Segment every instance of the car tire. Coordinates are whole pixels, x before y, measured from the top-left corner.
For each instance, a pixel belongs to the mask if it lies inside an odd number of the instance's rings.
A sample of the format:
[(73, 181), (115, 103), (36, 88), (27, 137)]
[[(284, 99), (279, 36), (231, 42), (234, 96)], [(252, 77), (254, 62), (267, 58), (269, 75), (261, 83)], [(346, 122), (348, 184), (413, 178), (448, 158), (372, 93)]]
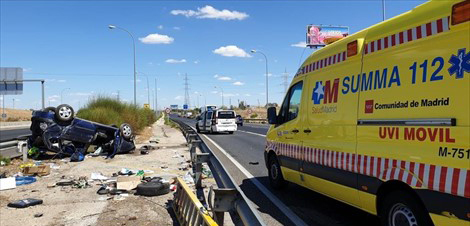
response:
[(391, 226), (392, 225), (411, 225), (409, 226), (433, 225), (432, 221), (428, 213), (425, 208), (422, 204), (418, 199), (408, 192), (401, 190), (396, 190), (386, 195), (383, 200), (381, 204), (379, 215), (380, 217), (381, 225)]
[(42, 111), (50, 112), (54, 112), (55, 114), (56, 108), (51, 106), (46, 108)]
[(74, 116), (74, 110), (70, 105), (64, 104), (60, 104), (55, 110), (55, 116), (58, 121), (63, 122), (69, 122), (73, 120)]
[(227, 132), (230, 134), (231, 134), (235, 133), (232, 131)]
[(120, 132), (121, 138), (122, 136), (125, 140), (130, 141), (132, 137), (133, 133), (132, 127), (128, 124), (126, 123), (124, 123), (120, 125), (119, 130), (120, 128)]
[(274, 189), (279, 190), (285, 188), (287, 185), (287, 181), (284, 180), (280, 166), (276, 157), (274, 155), (269, 158), (268, 167), (268, 172), (270, 184)]
[(136, 193), (137, 195), (148, 196), (156, 196), (166, 194), (170, 192), (169, 185), (168, 183), (163, 183), (159, 181), (151, 181), (149, 182), (140, 184), (137, 186)]

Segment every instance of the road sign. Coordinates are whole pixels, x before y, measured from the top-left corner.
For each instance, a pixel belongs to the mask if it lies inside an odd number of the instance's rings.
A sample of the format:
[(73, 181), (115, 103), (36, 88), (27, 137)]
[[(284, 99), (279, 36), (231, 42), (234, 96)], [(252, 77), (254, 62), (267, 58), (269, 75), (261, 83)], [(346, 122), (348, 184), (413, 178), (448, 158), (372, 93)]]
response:
[(146, 109), (150, 109), (150, 105), (148, 104), (144, 104), (144, 108)]
[(23, 70), (22, 68), (14, 67), (16, 68), (10, 67), (1, 67), (0, 70), (0, 95), (21, 95), (23, 92)]
[(170, 108), (166, 108), (165, 111), (168, 115), (171, 111), (171, 109)]
[(183, 105), (183, 110), (188, 110), (188, 105), (186, 104)]
[(177, 110), (178, 109), (178, 105), (170, 105), (170, 108), (173, 110)]
[(252, 109), (248, 109), (248, 114), (252, 115), (250, 114), (252, 114)]

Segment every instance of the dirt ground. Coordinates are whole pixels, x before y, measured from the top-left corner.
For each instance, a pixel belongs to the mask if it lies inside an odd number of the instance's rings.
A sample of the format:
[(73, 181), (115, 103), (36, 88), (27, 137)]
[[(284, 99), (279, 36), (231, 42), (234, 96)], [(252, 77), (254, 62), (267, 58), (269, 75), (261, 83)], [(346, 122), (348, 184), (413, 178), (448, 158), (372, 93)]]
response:
[[(172, 212), (168, 207), (173, 197), (173, 192), (160, 196), (146, 197), (130, 194), (126, 196), (98, 195), (97, 191), (100, 187), (99, 182), (92, 182), (90, 188), (73, 188), (69, 186), (62, 186), (48, 187), (48, 185), (54, 184), (64, 176), (76, 178), (83, 176), (90, 178), (91, 173), (98, 172), (108, 177), (124, 168), (139, 170), (150, 170), (154, 173), (145, 173), (145, 176), (158, 176), (170, 181), (175, 177), (181, 177), (192, 169), (180, 170), (181, 162), (189, 161), (189, 153), (185, 139), (179, 130), (164, 125), (163, 120), (159, 120), (152, 127), (153, 136), (149, 139), (155, 139), (159, 141), (157, 150), (152, 150), (146, 155), (141, 155), (138, 149), (132, 154), (118, 155), (113, 159), (107, 160), (101, 157), (87, 157), (83, 162), (70, 162), (66, 159), (53, 161), (47, 160), (42, 163), (55, 162), (55, 165), (61, 168), (51, 170), (50, 176), (37, 177), (37, 182), (27, 185), (19, 186), (15, 189), (0, 191), (0, 225), (4, 226), (13, 225), (146, 225), (176, 225), (176, 220), (171, 216)], [(9, 202), (27, 198), (43, 199), (43, 204), (20, 209), (6, 207)], [(0, 167), (0, 172), (14, 173), (10, 167)], [(35, 217), (34, 214), (42, 214), (42, 217)], [(136, 143), (138, 148), (143, 144)]]
[[(27, 121), (31, 120), (31, 117), (32, 111), (28, 110), (17, 109), (13, 109), (5, 108), (5, 114), (7, 114), (6, 122), (7, 121)], [(0, 113), (0, 114), (4, 112), (0, 112)]]

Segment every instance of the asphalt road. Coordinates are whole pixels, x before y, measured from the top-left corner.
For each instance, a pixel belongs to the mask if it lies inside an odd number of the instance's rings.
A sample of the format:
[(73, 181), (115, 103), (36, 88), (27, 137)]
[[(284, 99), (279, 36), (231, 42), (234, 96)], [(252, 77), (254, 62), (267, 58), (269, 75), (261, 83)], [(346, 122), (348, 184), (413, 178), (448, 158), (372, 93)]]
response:
[(12, 129), (0, 130), (0, 142), (6, 141), (8, 140), (15, 139), (20, 136), (29, 135), (31, 134), (29, 127), (28, 128)]
[[(264, 161), (264, 157), (265, 135), (270, 125), (256, 124), (250, 124), (246, 123), (233, 134), (204, 134), (216, 143), (215, 145), (205, 142), (212, 150), (222, 148), (253, 176), (253, 178), (247, 178), (245, 174), (226, 155), (215, 153), (248, 198), (254, 203), (261, 215), (268, 225), (294, 225), (295, 223), (285, 213), (290, 211), (303, 222), (308, 225), (356, 225), (360, 226), (371, 225), (380, 225), (377, 217), (330, 198), (294, 184), (290, 184), (285, 190), (280, 191), (271, 189), (267, 178), (268, 174)], [(263, 192), (259, 189), (260, 185), (264, 187), (283, 204), (278, 205)], [(195, 120), (178, 118), (190, 126), (195, 126)], [(258, 186), (255, 185), (259, 182)]]

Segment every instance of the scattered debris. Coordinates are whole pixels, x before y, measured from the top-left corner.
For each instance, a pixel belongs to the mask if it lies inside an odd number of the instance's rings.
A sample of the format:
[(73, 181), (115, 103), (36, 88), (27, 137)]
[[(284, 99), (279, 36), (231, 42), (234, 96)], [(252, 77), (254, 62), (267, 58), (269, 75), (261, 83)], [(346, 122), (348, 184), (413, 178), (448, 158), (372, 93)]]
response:
[(109, 178), (104, 176), (100, 173), (94, 173), (96, 172), (90, 174), (92, 175), (90, 176), (91, 180), (106, 180)]
[(260, 163), (258, 162), (249, 162), (250, 165), (258, 165)]
[(23, 168), (22, 173), (25, 175), (32, 175), (45, 176), (50, 174), (50, 166), (48, 165), (37, 165), (23, 164), (23, 165), (19, 167)]
[(43, 216), (43, 213), (38, 213), (33, 215), (35, 216), (33, 217), (38, 218)]
[(16, 182), (16, 186), (26, 185), (29, 184), (33, 183), (37, 181), (35, 177), (31, 176), (19, 176), (15, 178)]
[(137, 217), (136, 216), (133, 216), (129, 217), (129, 220), (137, 220)]
[(160, 178), (151, 178), (151, 179), (145, 182), (138, 185), (136, 195), (149, 196), (156, 196), (166, 194), (170, 192), (170, 185), (168, 182), (164, 181)]
[(38, 205), (43, 203), (43, 200), (30, 198), (26, 198), (28, 199), (19, 200), (12, 202), (11, 202), (7, 205), (8, 207), (17, 208), (25, 208), (31, 206)]
[(10, 177), (8, 178), (1, 178), (0, 181), (0, 190), (4, 190), (17, 188), (16, 187), (16, 182), (15, 177)]
[(186, 184), (194, 184), (194, 180), (193, 177), (189, 171), (183, 176), (183, 180), (184, 180)]
[(141, 178), (136, 176), (131, 176), (127, 177), (118, 177), (117, 180), (117, 189), (120, 190), (131, 190), (136, 188), (141, 182)]
[(68, 179), (62, 179), (57, 182), (56, 183), (57, 186), (69, 186), (73, 185), (73, 181)]

